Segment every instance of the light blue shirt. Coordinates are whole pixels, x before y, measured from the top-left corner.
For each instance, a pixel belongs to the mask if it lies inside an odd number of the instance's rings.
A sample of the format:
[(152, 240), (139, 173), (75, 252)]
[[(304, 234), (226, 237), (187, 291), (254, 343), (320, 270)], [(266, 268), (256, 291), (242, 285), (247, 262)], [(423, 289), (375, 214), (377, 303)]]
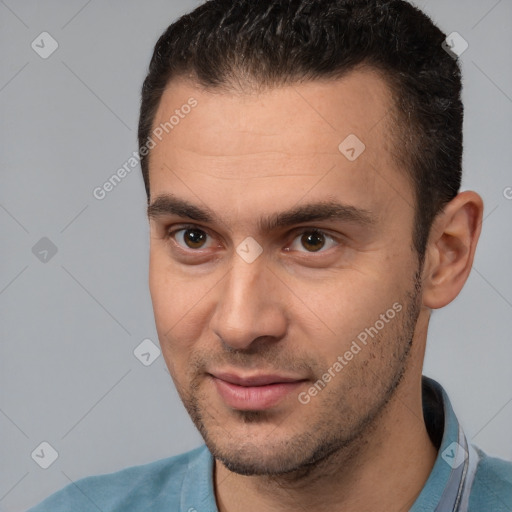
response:
[[(85, 478), (67, 486), (28, 512), (217, 512), (213, 482), (214, 459), (204, 445), (192, 451), (144, 465), (132, 467), (110, 474)], [(423, 406), (427, 428), (434, 444), (440, 444), (437, 458), (426, 484), (409, 512), (512, 512), (512, 463), (485, 455), (482, 451), (468, 444), (445, 391), (436, 381), (423, 377)]]

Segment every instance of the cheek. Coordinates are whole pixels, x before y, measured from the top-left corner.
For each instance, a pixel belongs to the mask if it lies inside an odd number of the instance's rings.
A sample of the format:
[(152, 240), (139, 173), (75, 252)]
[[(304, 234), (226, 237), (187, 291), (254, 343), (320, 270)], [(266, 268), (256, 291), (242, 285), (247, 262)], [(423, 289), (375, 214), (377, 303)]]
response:
[(205, 326), (207, 317), (206, 305), (210, 289), (216, 284), (212, 277), (184, 275), (174, 263), (173, 265), (163, 251), (152, 250), (150, 256), (149, 284), (155, 319), (155, 323), (164, 357), (182, 358), (191, 351), (194, 344), (201, 338), (201, 334)]
[(359, 257), (358, 262), (350, 268), (336, 270), (318, 280), (289, 279), (287, 284), (297, 299), (289, 297), (296, 306), (294, 316), (307, 330), (315, 329), (319, 336), (325, 335), (334, 339), (341, 340), (351, 339), (365, 328), (371, 325), (397, 301), (401, 300), (405, 290), (409, 290), (411, 285), (410, 280), (414, 270), (409, 261), (399, 261), (397, 255), (387, 255), (380, 251)]
[[(412, 289), (404, 270), (403, 275), (394, 279), (376, 279), (370, 275), (358, 274), (346, 279), (340, 279), (329, 288), (322, 304), (320, 295), (316, 307), (324, 323), (329, 326), (329, 333), (326, 329), (318, 330), (308, 327), (305, 338), (309, 340), (318, 340), (313, 343), (309, 342), (309, 347), (314, 347), (319, 359), (328, 363), (327, 368), (332, 366), (340, 355), (345, 359), (341, 362), (344, 378), (337, 378), (333, 388), (346, 385), (349, 381), (355, 386), (366, 386), (365, 381), (372, 382), (377, 386), (380, 379), (375, 380), (375, 373), (384, 379), (384, 366), (389, 367), (393, 361), (400, 359), (405, 344), (401, 337), (407, 318), (406, 310), (408, 305), (407, 293)], [(324, 339), (320, 332), (328, 332)]]

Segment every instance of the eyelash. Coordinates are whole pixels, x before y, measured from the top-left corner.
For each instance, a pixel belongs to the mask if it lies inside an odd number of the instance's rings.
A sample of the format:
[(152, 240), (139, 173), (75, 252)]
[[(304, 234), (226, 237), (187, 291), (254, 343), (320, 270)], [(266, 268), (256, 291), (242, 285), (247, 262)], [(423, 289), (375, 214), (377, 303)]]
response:
[[(312, 227), (305, 227), (303, 228), (297, 228), (290, 233), (290, 236), (293, 236), (292, 243), (300, 236), (307, 234), (321, 234), (325, 239), (327, 244), (329, 240), (336, 243), (336, 245), (341, 245), (341, 240), (318, 228)], [(181, 225), (167, 230), (165, 236), (165, 240), (169, 241), (170, 239), (174, 239), (176, 234), (183, 231), (192, 230), (196, 230), (205, 233), (208, 237), (212, 238), (206, 229), (196, 225), (189, 224), (187, 225)], [(196, 253), (200, 254), (202, 249), (201, 248), (197, 249), (187, 248), (184, 247), (176, 241), (175, 242), (181, 251), (191, 254), (192, 253)], [(311, 254), (323, 254), (327, 252), (333, 247), (326, 249), (323, 247), (317, 251), (296, 251), (300, 253)]]

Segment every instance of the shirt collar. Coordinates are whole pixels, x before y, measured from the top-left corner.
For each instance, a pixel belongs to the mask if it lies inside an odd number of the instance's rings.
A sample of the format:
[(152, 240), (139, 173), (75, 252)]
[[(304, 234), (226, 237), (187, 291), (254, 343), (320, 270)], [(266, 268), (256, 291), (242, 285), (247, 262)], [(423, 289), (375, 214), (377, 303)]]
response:
[(429, 378), (423, 377), (422, 383), (423, 393), (423, 410), (425, 423), (432, 441), (438, 450), (438, 455), (429, 477), (420, 494), (409, 512), (422, 512), (426, 511), (445, 512), (462, 512), (466, 509), (472, 481), (475, 471), (478, 456), (473, 448), (468, 445), (466, 438), (454, 412), (447, 394), (440, 384)]

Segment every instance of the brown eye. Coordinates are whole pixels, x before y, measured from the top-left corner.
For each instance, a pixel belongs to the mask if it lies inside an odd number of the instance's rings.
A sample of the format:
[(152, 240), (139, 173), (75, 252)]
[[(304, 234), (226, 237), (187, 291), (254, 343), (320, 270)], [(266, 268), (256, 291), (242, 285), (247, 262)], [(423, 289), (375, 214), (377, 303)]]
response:
[(186, 229), (182, 229), (175, 232), (174, 235), (177, 242), (183, 247), (193, 249), (198, 249), (203, 248), (207, 241), (208, 234), (203, 231), (199, 229), (193, 228)]
[(290, 250), (294, 252), (307, 253), (322, 253), (341, 244), (340, 242), (321, 230), (314, 228), (316, 229), (305, 229), (300, 231), (287, 250), (288, 252)]
[(313, 231), (311, 232), (307, 232), (302, 235), (301, 240), (302, 246), (310, 252), (314, 252), (318, 251), (324, 247), (325, 243), (325, 236), (321, 233), (317, 231)]

